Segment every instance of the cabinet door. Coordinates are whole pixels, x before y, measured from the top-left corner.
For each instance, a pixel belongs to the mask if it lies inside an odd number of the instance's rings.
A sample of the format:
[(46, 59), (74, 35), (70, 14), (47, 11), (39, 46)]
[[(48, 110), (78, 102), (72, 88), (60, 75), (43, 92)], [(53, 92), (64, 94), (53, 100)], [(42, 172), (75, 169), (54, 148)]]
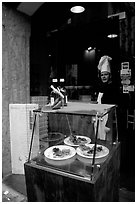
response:
[[(24, 164), (27, 160), (28, 158), (30, 145), (32, 133), (33, 123), (33, 110), (38, 108), (38, 105), (36, 104), (11, 104), (9, 105), (10, 125), (10, 133), (11, 153), (12, 173), (15, 174), (24, 174)], [(39, 133), (38, 116), (35, 128), (33, 141), (32, 148), (31, 158), (36, 157), (39, 150)]]

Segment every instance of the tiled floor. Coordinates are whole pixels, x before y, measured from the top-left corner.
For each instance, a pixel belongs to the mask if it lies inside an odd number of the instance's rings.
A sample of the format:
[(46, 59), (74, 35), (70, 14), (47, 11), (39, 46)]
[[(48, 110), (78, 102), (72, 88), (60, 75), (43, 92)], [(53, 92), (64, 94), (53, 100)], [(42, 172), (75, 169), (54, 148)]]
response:
[(25, 180), (25, 176), (23, 175), (10, 175), (5, 178), (4, 179), (2, 185), (2, 201), (5, 202), (26, 202), (27, 200), (26, 187)]
[(123, 174), (121, 171), (120, 182), (119, 197), (119, 201), (122, 202), (135, 202), (135, 180), (134, 173), (132, 172), (128, 173), (130, 172), (125, 172), (127, 173), (123, 172)]
[(120, 188), (122, 189), (119, 189), (119, 202), (135, 202), (135, 192), (128, 191), (128, 190), (124, 188)]
[(2, 186), (2, 202), (27, 202), (27, 196), (26, 196), (19, 192), (8, 186), (3, 183)]

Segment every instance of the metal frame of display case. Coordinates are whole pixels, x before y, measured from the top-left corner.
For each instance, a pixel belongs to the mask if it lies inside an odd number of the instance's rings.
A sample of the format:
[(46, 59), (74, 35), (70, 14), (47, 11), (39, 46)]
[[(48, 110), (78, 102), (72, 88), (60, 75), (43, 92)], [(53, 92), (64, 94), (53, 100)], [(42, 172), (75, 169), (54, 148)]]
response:
[[(62, 108), (60, 112), (59, 108), (58, 110), (52, 110), (42, 111), (42, 109), (35, 109), (37, 110), (33, 110), (34, 114), (34, 121), (33, 126), (31, 139), (29, 152), (28, 161), (29, 163), (30, 161), (31, 153), (33, 140), (35, 127), (36, 122), (36, 118), (38, 114), (51, 113), (55, 114), (56, 113), (61, 114), (59, 113), (64, 114), (81, 115), (90, 115), (89, 113), (77, 112), (73, 111), (67, 112), (66, 111), (64, 108), (64, 112)], [(97, 126), (95, 134), (95, 142), (94, 142), (95, 144), (94, 149), (92, 162), (92, 166), (91, 179), (93, 178), (94, 167), (95, 163), (95, 157), (96, 153), (97, 141), (98, 132), (99, 120), (101, 120), (111, 109), (103, 113), (99, 113), (97, 112), (95, 116), (96, 116), (97, 124)], [(115, 105), (110, 108), (115, 108), (115, 116), (116, 130), (117, 128), (117, 120), (116, 107)], [(113, 145), (114, 144), (118, 142), (118, 130), (117, 132), (116, 141), (112, 141)]]
[[(87, 202), (91, 201), (95, 202), (106, 201), (119, 201), (119, 178), (120, 156), (120, 144), (118, 141), (118, 130), (116, 136), (112, 141), (104, 140), (100, 140), (97, 138), (98, 134), (98, 129), (99, 123), (103, 116), (110, 112), (110, 118), (113, 117), (109, 124), (112, 129), (110, 133), (111, 137), (115, 136), (113, 133), (113, 121), (117, 129), (117, 121), (116, 106), (114, 105), (102, 112), (98, 111), (94, 112), (84, 111), (75, 111), (75, 107), (72, 111), (67, 111), (70, 107), (66, 107), (56, 110), (44, 110), (40, 109), (34, 110), (34, 119), (31, 139), (29, 153), (28, 161), (24, 164), (27, 193), (28, 201), (38, 202), (41, 201), (51, 202), (55, 201), (57, 202), (61, 201), (74, 202)], [(54, 128), (53, 123), (50, 127), (50, 123), (55, 119), (55, 124), (59, 122), (59, 118), (64, 118), (63, 114), (70, 114), (72, 118), (74, 114), (75, 115), (93, 116), (92, 120), (90, 120), (94, 128), (94, 122), (96, 122), (96, 130), (92, 128), (91, 132), (93, 139), (92, 143), (94, 143), (94, 151), (93, 158), (88, 161), (90, 163), (85, 163), (84, 158), (80, 158), (77, 154), (72, 158), (70, 160), (60, 162), (59, 166), (52, 161), (52, 163), (49, 163), (44, 155), (44, 149), (38, 153), (38, 156), (34, 158), (31, 158), (32, 148), (34, 136), (35, 127), (37, 126), (37, 116), (45, 114), (46, 112), (49, 116), (49, 123), (50, 129)], [(104, 158), (98, 161), (95, 157), (96, 150), (97, 144), (101, 145), (105, 145), (109, 150), (109, 154)], [(84, 118), (78, 117), (80, 119), (84, 122), (87, 117)], [(62, 124), (64, 128), (65, 123), (62, 121), (61, 126)], [(87, 103), (82, 103), (82, 107)], [(58, 144), (62, 144), (64, 139)], [(90, 122), (87, 127), (90, 128)], [(61, 127), (57, 125), (57, 129)], [(67, 131), (62, 129), (63, 131), (62, 133)], [(115, 122), (113, 119), (114, 116)], [(62, 113), (63, 115), (59, 115)]]

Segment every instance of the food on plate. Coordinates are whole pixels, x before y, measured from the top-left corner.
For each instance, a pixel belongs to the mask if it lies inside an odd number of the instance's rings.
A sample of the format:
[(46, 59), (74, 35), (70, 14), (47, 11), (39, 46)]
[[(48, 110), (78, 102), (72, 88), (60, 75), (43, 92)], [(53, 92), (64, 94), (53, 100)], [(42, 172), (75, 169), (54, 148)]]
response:
[(52, 152), (53, 150), (53, 156), (56, 157), (62, 157), (66, 156), (70, 154), (70, 149), (62, 149), (62, 150), (58, 148), (54, 147), (56, 148), (53, 148)]
[(75, 145), (83, 144), (87, 142), (86, 138), (83, 138), (79, 136), (73, 135), (72, 134), (69, 138), (70, 141)]
[[(83, 144), (79, 146), (79, 147), (83, 154), (89, 156), (93, 155), (94, 151), (95, 144), (93, 147), (91, 147)], [(100, 145), (101, 146), (96, 146), (96, 155), (103, 150), (102, 146)]]
[(88, 146), (84, 144), (80, 144), (79, 148), (80, 148), (81, 151), (87, 151), (91, 150), (91, 147)]

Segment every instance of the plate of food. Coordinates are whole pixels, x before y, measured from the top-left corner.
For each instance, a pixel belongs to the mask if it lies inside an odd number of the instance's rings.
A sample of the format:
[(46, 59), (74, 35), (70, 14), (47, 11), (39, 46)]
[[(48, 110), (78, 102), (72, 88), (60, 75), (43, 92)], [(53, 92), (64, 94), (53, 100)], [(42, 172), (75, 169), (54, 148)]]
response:
[[(79, 146), (76, 150), (77, 154), (82, 157), (87, 158), (88, 158), (92, 159), (93, 157), (95, 144), (83, 144)], [(106, 156), (109, 154), (109, 149), (106, 147), (102, 145), (97, 144), (96, 148), (96, 152), (95, 157), (96, 159), (105, 157)]]
[(52, 146), (46, 149), (44, 152), (45, 157), (49, 159), (56, 160), (63, 160), (72, 158), (76, 153), (76, 150), (72, 147), (65, 145), (55, 145), (57, 146)]
[(89, 137), (77, 135), (72, 135), (64, 139), (64, 142), (66, 145), (73, 146), (77, 147), (78, 146), (81, 144), (88, 144), (92, 141), (91, 140)]
[(68, 165), (75, 161), (76, 157), (77, 159), (76, 155), (68, 159), (61, 160), (57, 160), (49, 159), (46, 157), (44, 157), (44, 160), (49, 164), (56, 166), (63, 166)]

